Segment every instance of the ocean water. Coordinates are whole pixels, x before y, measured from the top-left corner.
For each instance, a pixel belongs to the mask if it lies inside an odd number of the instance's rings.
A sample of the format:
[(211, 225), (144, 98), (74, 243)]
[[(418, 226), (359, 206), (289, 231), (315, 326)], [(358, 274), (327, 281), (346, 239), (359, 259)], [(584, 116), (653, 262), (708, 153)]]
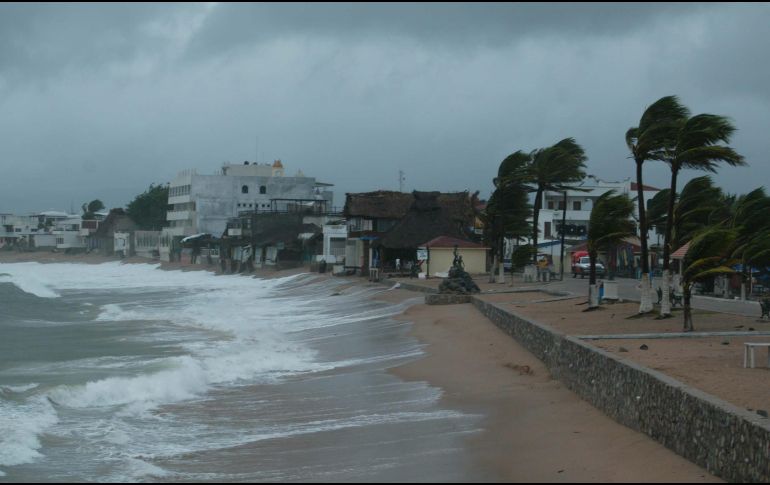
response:
[(422, 356), (421, 345), (408, 335), (409, 323), (393, 319), (415, 300), (396, 305), (369, 299), (383, 287), (353, 287), (340, 291), (341, 279), (318, 280), (307, 274), (272, 280), (204, 272), (161, 271), (156, 265), (108, 263), (98, 265), (18, 263), (0, 265), (0, 481), (461, 481), (482, 479), (468, 460), (463, 440), (479, 430), (480, 417), (441, 407), (441, 390), (420, 382), (403, 382), (386, 370)]

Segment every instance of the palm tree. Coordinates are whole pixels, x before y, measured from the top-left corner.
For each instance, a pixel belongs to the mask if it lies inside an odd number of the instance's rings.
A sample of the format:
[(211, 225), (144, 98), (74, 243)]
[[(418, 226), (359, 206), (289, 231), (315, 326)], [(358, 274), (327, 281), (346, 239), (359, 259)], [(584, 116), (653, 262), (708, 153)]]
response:
[(674, 130), (680, 120), (690, 115), (687, 109), (680, 104), (676, 96), (667, 96), (660, 99), (648, 107), (643, 114), (637, 127), (630, 128), (626, 134), (626, 143), (636, 164), (637, 199), (639, 216), (639, 233), (641, 250), (642, 280), (641, 288), (642, 292), (639, 313), (647, 313), (653, 310), (652, 297), (652, 289), (650, 281), (649, 258), (647, 244), (647, 227), (643, 189), (643, 179), (642, 168), (645, 161), (650, 160), (664, 160), (667, 152), (673, 144)]
[(735, 274), (733, 267), (738, 261), (731, 256), (735, 249), (738, 234), (735, 229), (727, 228), (719, 225), (706, 228), (693, 239), (683, 261), (684, 267), (682, 284), (683, 288), (683, 301), (684, 313), (683, 328), (685, 332), (694, 331), (691, 307), (691, 294), (693, 286), (697, 283), (717, 276)]
[(750, 277), (750, 267), (757, 267), (766, 269), (770, 263), (768, 256), (770, 247), (770, 220), (767, 216), (770, 211), (770, 198), (765, 193), (764, 188), (759, 188), (736, 199), (732, 209), (732, 217), (727, 225), (736, 231), (738, 240), (733, 256), (741, 261), (742, 266), (743, 290), (746, 282)]
[(583, 148), (572, 138), (565, 138), (552, 146), (536, 150), (530, 154), (531, 158), (529, 181), (532, 186), (530, 190), (536, 194), (533, 211), (533, 262), (536, 262), (537, 254), (538, 230), (539, 212), (542, 207), (542, 198), (545, 191), (558, 191), (562, 192), (570, 188), (569, 184), (580, 181), (585, 177), (585, 163), (587, 159)]
[(591, 212), (588, 231), (588, 250), (590, 261), (589, 299), (589, 310), (599, 306), (596, 284), (596, 264), (599, 250), (604, 250), (609, 254), (611, 248), (627, 237), (634, 236), (636, 227), (632, 219), (634, 208), (634, 203), (627, 195), (623, 194), (616, 195), (613, 189), (598, 198)]
[(483, 216), (485, 228), (485, 238), (489, 241), (491, 246), (495, 248), (492, 274), (490, 276), (490, 282), (494, 281), (495, 267), (503, 264), (503, 240), (507, 235), (516, 237), (529, 231), (528, 219), (530, 208), (527, 195), (528, 189), (526, 183), (529, 173), (530, 155), (521, 151), (517, 151), (504, 159), (499, 166), (498, 175), (493, 181), (496, 188), (491, 197)]
[[(671, 181), (668, 205), (668, 221), (672, 221), (674, 217), (674, 209), (676, 198), (677, 178), (680, 171), (684, 168), (696, 169), (715, 173), (718, 163), (725, 163), (731, 166), (740, 166), (745, 165), (744, 159), (731, 147), (719, 144), (728, 142), (736, 129), (728, 118), (722, 116), (707, 114), (700, 114), (685, 120), (679, 120), (676, 132), (675, 144), (665, 158), (671, 170)], [(664, 291), (666, 296), (670, 290), (672, 277), (670, 269), (670, 259), (673, 224), (667, 224), (665, 234), (663, 251)], [(660, 311), (660, 318), (666, 318), (671, 316), (670, 302), (668, 298), (663, 298)]]

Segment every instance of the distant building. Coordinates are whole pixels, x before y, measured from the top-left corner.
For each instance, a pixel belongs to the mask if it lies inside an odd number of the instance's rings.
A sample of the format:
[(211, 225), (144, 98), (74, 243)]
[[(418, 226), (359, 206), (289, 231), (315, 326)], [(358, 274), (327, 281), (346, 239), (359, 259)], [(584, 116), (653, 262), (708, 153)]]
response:
[(57, 211), (46, 211), (27, 215), (0, 214), (0, 247), (8, 245), (18, 245), (27, 249), (50, 249), (69, 250), (86, 248), (85, 239), (81, 233), (82, 219), (80, 215)]
[(346, 249), (345, 267), (358, 268), (365, 274), (371, 266), (380, 268), (384, 265), (393, 265), (397, 259), (401, 261), (416, 261), (418, 247), (435, 238), (444, 236), (467, 240), (475, 235), (475, 213), (473, 200), (468, 192), (448, 193), (415, 191), (411, 193), (377, 191), (365, 193), (348, 194), (344, 211), (348, 224), (349, 233)]
[[(620, 182), (607, 182), (594, 177), (590, 177), (581, 183), (571, 184), (576, 190), (567, 190), (567, 198), (565, 232), (565, 239), (573, 241), (586, 240), (590, 215), (596, 200), (608, 191), (613, 190), (618, 194), (625, 194), (635, 201), (634, 219), (638, 221), (637, 184), (628, 179)], [(547, 191), (543, 196), (543, 203), (539, 215), (538, 227), (539, 231), (539, 242), (560, 239), (564, 205), (564, 193)], [(658, 193), (660, 189), (644, 185), (645, 203)], [(654, 233), (650, 231), (650, 236)]]
[(173, 236), (185, 236), (204, 233), (220, 236), (225, 232), (228, 220), (237, 217), (243, 212), (289, 212), (310, 209), (320, 212), (331, 211), (334, 193), (328, 189), (333, 185), (319, 182), (313, 177), (306, 177), (299, 170), (295, 176), (286, 176), (282, 162), (277, 160), (271, 164), (225, 164), (219, 173), (214, 175), (198, 175), (193, 169), (182, 172), (170, 183), (168, 203), (171, 207), (167, 214), (168, 227), (163, 233)]

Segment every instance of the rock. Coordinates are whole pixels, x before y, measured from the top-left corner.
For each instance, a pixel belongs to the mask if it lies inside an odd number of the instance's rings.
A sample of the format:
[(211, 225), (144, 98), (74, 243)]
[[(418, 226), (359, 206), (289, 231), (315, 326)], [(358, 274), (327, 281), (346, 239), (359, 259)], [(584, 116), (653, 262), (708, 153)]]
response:
[(768, 418), (768, 412), (765, 410), (758, 409), (756, 412), (759, 416), (761, 416), (765, 418)]
[(751, 331), (755, 331), (756, 330), (752, 327), (748, 327), (750, 328), (747, 330)]
[(640, 350), (648, 350), (649, 347), (645, 344), (643, 344), (640, 346)]
[(629, 350), (621, 346), (619, 349), (619, 352), (629, 352)]

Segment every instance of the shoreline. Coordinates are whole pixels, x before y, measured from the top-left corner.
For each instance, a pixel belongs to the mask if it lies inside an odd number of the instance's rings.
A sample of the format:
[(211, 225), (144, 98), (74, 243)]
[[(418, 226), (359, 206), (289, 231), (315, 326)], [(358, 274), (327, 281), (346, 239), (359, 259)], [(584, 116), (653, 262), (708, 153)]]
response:
[[(496, 326), (471, 304), (430, 306), (419, 303), (408, 307), (397, 319), (411, 323), (409, 334), (424, 345), (424, 355), (414, 361), (386, 371), (405, 381), (422, 381), (442, 390), (440, 406), (482, 416), (480, 423), (482, 430), (463, 439), (475, 481), (540, 482), (612, 481), (693, 482), (716, 482), (721, 480), (644, 435), (617, 423), (551, 378), (544, 364)], [(93, 255), (66, 255), (62, 253), (10, 253), (16, 257), (8, 258), (0, 252), (0, 263), (26, 262), (99, 264), (105, 262), (160, 264), (160, 270), (209, 271), (218, 274), (218, 266), (194, 265), (187, 263), (168, 263), (142, 258), (110, 258)], [(375, 300), (396, 304), (425, 294), (343, 276), (342, 291), (355, 286), (379, 286), (384, 290), (369, 297)], [(274, 278), (309, 272), (307, 266), (286, 270), (261, 270), (241, 276)], [(330, 274), (315, 274), (319, 278), (330, 278)]]

